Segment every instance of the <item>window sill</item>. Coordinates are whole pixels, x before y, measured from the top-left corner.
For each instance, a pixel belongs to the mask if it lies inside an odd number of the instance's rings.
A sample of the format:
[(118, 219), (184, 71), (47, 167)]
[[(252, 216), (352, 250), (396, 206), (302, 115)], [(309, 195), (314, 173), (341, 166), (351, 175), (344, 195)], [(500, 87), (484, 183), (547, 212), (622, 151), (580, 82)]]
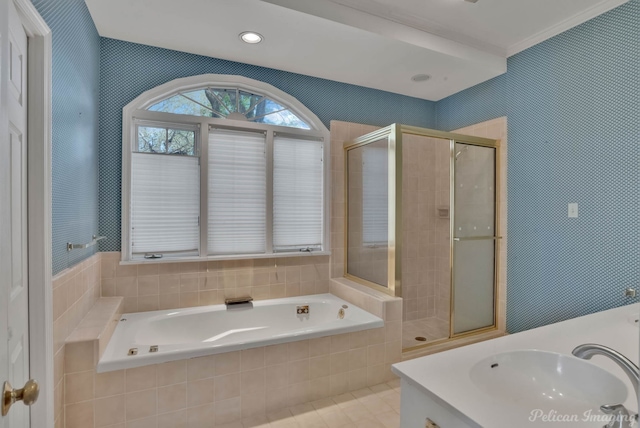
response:
[(132, 265), (151, 264), (172, 263), (216, 261), (241, 260), (262, 259), (271, 259), (297, 257), (330, 256), (332, 251), (316, 251), (314, 252), (297, 252), (279, 253), (259, 254), (237, 255), (221, 256), (193, 257), (173, 258), (169, 257), (160, 259), (146, 259), (122, 260), (118, 263), (121, 265)]

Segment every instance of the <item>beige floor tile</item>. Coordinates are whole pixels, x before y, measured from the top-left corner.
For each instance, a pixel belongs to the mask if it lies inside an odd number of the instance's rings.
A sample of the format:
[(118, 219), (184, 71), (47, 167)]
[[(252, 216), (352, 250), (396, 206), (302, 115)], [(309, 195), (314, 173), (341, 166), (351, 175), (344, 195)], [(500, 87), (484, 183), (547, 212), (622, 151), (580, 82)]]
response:
[(388, 383), (378, 385), (353, 392), (294, 406), (265, 415), (248, 418), (227, 424), (216, 425), (216, 428), (361, 428), (400, 428), (400, 418), (399, 409), (400, 403), (399, 382), (393, 381)]

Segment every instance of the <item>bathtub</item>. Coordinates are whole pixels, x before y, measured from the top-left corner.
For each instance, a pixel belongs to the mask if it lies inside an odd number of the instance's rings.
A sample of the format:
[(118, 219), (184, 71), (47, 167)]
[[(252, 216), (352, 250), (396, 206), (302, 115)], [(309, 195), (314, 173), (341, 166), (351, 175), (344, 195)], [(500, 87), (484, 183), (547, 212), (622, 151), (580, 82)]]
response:
[[(383, 320), (331, 294), (316, 295), (266, 300), (235, 306), (216, 305), (183, 309), (123, 314), (96, 368), (99, 373), (240, 350), (383, 327)], [(297, 315), (297, 306), (309, 305), (309, 313)], [(339, 317), (339, 310), (345, 306), (343, 319)]]

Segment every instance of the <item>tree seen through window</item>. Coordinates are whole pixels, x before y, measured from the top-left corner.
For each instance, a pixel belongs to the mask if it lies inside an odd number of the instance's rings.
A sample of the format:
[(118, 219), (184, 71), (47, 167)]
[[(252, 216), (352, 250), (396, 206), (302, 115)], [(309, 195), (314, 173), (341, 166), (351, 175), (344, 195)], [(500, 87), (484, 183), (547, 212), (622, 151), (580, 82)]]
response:
[(299, 118), (288, 108), (271, 99), (261, 95), (244, 91), (238, 88), (217, 88), (207, 87), (207, 88), (190, 91), (182, 92), (172, 96), (149, 107), (148, 110), (180, 114), (238, 120), (304, 129), (311, 129), (309, 125)]

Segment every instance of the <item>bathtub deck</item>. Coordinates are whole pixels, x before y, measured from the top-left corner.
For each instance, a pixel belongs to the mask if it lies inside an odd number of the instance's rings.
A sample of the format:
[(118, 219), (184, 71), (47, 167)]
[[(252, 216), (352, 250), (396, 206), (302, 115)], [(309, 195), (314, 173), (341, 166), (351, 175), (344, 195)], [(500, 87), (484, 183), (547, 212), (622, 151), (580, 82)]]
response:
[(244, 419), (230, 424), (216, 425), (216, 428), (358, 428), (400, 428), (400, 383), (398, 379), (390, 382), (329, 398), (295, 406), (272, 413), (264, 417)]

